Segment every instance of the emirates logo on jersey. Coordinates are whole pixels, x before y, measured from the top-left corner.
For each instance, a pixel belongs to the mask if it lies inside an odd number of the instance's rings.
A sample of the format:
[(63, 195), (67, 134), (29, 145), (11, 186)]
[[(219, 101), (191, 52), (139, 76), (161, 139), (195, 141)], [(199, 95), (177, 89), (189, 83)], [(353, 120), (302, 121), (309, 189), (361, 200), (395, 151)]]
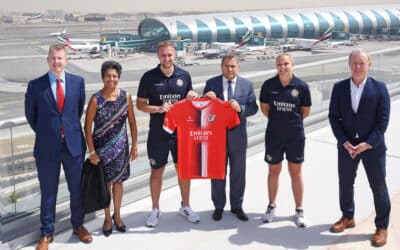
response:
[(214, 114), (210, 114), (208, 118), (208, 122), (211, 122), (209, 123), (214, 122), (215, 122), (216, 119), (216, 115)]

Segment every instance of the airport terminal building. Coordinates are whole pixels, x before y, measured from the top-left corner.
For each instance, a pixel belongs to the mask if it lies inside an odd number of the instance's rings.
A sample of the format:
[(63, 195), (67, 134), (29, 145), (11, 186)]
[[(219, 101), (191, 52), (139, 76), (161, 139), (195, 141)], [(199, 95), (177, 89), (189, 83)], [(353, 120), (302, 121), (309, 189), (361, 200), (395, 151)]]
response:
[(357, 6), (336, 7), (295, 9), (271, 10), (240, 12), (220, 13), (166, 17), (145, 18), (139, 25), (139, 34), (143, 39), (156, 40), (180, 40), (189, 39), (193, 42), (239, 42), (244, 34), (249, 30), (255, 35), (266, 38), (288, 38), (292, 37), (317, 38), (330, 27), (333, 27), (335, 32), (348, 32), (354, 34), (375, 34), (400, 36), (400, 5), (382, 5), (370, 6)]

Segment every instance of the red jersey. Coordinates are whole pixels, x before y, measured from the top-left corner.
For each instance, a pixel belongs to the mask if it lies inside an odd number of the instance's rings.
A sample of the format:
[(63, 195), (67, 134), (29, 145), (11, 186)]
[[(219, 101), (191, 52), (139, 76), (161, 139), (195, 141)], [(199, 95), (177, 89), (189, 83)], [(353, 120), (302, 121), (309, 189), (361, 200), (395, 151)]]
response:
[(200, 98), (192, 101), (185, 99), (175, 103), (171, 109), (166, 113), (163, 126), (164, 130), (172, 134), (176, 128), (177, 132), (178, 156), (178, 173), (179, 179), (187, 179), (202, 178), (221, 179), (225, 179), (226, 151), (226, 140), (227, 128), (232, 128), (240, 124), (240, 120), (236, 111), (231, 107), (229, 103), (218, 99)]

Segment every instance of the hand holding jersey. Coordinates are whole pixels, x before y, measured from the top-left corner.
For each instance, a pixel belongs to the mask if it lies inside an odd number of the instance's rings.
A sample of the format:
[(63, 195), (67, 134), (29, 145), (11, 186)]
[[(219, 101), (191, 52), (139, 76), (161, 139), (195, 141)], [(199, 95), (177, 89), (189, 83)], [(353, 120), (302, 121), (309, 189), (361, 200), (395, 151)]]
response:
[[(230, 103), (231, 107), (239, 113), (240, 111), (241, 113), (241, 108), (239, 103), (234, 99), (230, 99), (228, 102)], [(213, 99), (217, 98), (217, 97), (214, 91), (207, 91), (209, 92), (205, 93), (205, 97), (206, 96), (210, 98)]]
[(188, 92), (186, 96), (187, 99), (192, 100), (199, 97), (198, 96), (198, 95), (195, 91), (191, 90), (189, 91)]
[(231, 106), (234, 110), (237, 110), (235, 111), (239, 113), (241, 112), (241, 108), (239, 104), (235, 99), (231, 99), (229, 102)]
[(168, 101), (164, 103), (160, 106), (159, 105), (159, 109), (158, 113), (165, 113), (169, 111), (173, 105), (171, 102), (172, 101)]

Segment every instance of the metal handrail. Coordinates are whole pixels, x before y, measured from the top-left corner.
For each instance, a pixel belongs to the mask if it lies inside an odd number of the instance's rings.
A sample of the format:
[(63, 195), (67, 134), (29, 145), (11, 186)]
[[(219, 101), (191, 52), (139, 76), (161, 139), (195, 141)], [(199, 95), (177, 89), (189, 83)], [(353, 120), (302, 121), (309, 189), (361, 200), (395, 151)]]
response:
[[(248, 122), (249, 147), (260, 148), (259, 145), (264, 139), (263, 134), (265, 129), (266, 119), (263, 117), (252, 117)], [(12, 132), (15, 127), (28, 125), (25, 117), (18, 117), (6, 120), (0, 122), (0, 130), (10, 130), (10, 136), (13, 136)], [(20, 159), (29, 159), (29, 161), (33, 162), (32, 152), (24, 152), (14, 156), (14, 151), (13, 138), (10, 138), (10, 147), (11, 145), (10, 155), (2, 159), (4, 163), (16, 163)], [(296, 66), (297, 71), (304, 69), (325, 65), (335, 64), (336, 63), (346, 61), (348, 57), (339, 57), (341, 58), (330, 59)], [(138, 185), (144, 185), (148, 182), (146, 178), (142, 178), (139, 176), (133, 180), (129, 180), (126, 186), (127, 193), (125, 197), (132, 197), (138, 188)], [(306, 120), (306, 123), (318, 122), (326, 119), (326, 103), (328, 100), (323, 99), (319, 100), (323, 106), (313, 116)], [(243, 72), (242, 76), (249, 79), (254, 79), (269, 76), (276, 74), (276, 70), (264, 70), (266, 71), (254, 72)], [(319, 81), (312, 84), (313, 87), (328, 87), (337, 79), (327, 79), (323, 67), (320, 71), (320, 75), (325, 77)], [(145, 157), (145, 146), (138, 146), (143, 149), (140, 152), (141, 158), (134, 163), (135, 167), (139, 165), (146, 165), (148, 169), (147, 159)], [(197, 82), (192, 86), (196, 89), (201, 89), (204, 85), (207, 76), (195, 78)], [(144, 127), (139, 129), (140, 139), (139, 144), (145, 145), (145, 135), (148, 131), (148, 127)], [(372, 55), (376, 55), (384, 53), (398, 52), (400, 51), (400, 47), (386, 49), (371, 53)], [(10, 182), (14, 180), (14, 185), (9, 187), (8, 193), (9, 191), (15, 192), (15, 181), (19, 181), (16, 177), (15, 173), (10, 173), (6, 176), (10, 178)], [(29, 189), (26, 194), (31, 194), (38, 191), (32, 190), (33, 186), (26, 187), (23, 187)], [(21, 175), (33, 172), (34, 167), (26, 172), (17, 172)], [(399, 82), (391, 85), (397, 87), (394, 91), (400, 92), (398, 89)], [(18, 230), (17, 229), (9, 231), (11, 233), (17, 234)], [(397, 81), (399, 81), (397, 74), (393, 74)], [(18, 220), (19, 216), (17, 216), (10, 220)], [(167, 176), (173, 176), (172, 170)], [(28, 181), (22, 178), (21, 182), (23, 183)], [(143, 193), (141, 195), (131, 199), (137, 199), (137, 197), (143, 197)], [(28, 211), (25, 215), (33, 213), (32, 211)], [(254, 90), (259, 93), (259, 83), (258, 85), (258, 89)], [(0, 220), (3, 219), (1, 214), (0, 210)], [(20, 188), (21, 192), (24, 193), (23, 188)], [(133, 100), (137, 97), (132, 96)], [(37, 208), (35, 214), (37, 217)], [(260, 112), (258, 115), (263, 116)], [(33, 215), (28, 218), (32, 219)], [(135, 176), (137, 176), (137, 172), (135, 172)], [(174, 185), (172, 181), (170, 185)], [(127, 198), (125, 202), (129, 202)], [(0, 175), (2, 174), (0, 170)]]

